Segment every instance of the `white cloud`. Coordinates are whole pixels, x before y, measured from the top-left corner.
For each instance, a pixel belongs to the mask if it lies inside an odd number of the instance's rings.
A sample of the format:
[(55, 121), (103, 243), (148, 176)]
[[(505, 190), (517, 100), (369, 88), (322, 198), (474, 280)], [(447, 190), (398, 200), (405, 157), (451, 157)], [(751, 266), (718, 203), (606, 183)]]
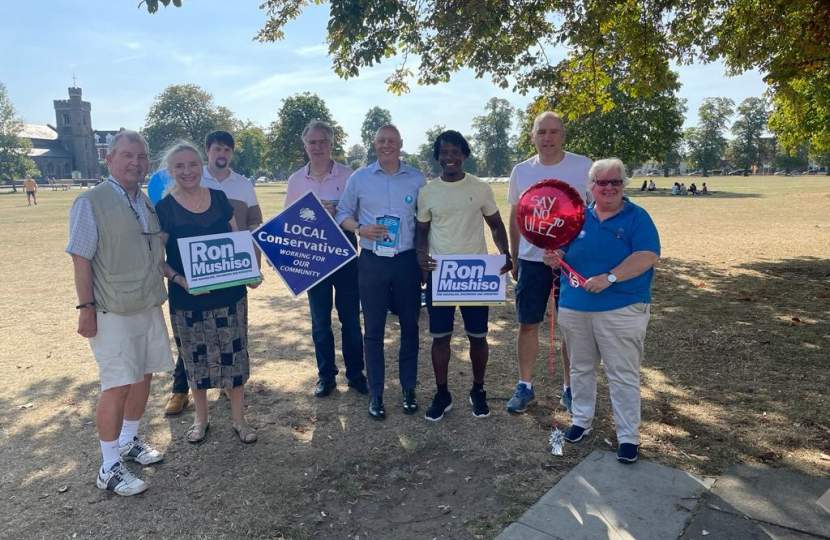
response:
[(328, 46), (324, 44), (320, 44), (318, 45), (302, 47), (294, 51), (297, 55), (305, 58), (312, 57), (318, 57), (325, 56), (328, 52)]

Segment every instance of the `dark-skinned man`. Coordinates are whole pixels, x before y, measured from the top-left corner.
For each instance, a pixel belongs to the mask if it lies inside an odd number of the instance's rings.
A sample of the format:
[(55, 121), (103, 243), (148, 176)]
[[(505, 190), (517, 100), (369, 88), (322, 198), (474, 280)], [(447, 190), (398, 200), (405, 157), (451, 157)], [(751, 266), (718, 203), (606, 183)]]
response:
[[(490, 185), (463, 170), (464, 160), (470, 156), (469, 144), (459, 132), (450, 130), (440, 134), (434, 143), (433, 154), (441, 167), (441, 176), (433, 180), (419, 191), (416, 236), (416, 250), (420, 267), (427, 275), (427, 305), (430, 322), (430, 333), (433, 338), (431, 353), (437, 388), (432, 404), (425, 413), (425, 419), (432, 421), (441, 420), (446, 412), (452, 409), (452, 398), (448, 388), (448, 369), (451, 353), (450, 347), (456, 306), (434, 306), (432, 300), (432, 273), (437, 264), (431, 255), (463, 255), (488, 254), (483, 225), (486, 222), (492, 233), (495, 246), (507, 258), (500, 270), (501, 275), (512, 269), (507, 233), (501, 217)], [(488, 306), (461, 306), (461, 312), (470, 344), (470, 356), (474, 381), (469, 396), (473, 417), (482, 418), (491, 415), (483, 386), (489, 354), (487, 338), (489, 311)]]

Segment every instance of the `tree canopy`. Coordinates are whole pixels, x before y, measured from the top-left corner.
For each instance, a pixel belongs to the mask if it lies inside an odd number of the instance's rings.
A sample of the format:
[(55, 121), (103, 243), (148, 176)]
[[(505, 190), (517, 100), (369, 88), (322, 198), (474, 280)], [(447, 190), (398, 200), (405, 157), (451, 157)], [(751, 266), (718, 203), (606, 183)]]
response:
[(700, 169), (704, 176), (718, 165), (727, 147), (727, 142), (723, 134), (729, 119), (733, 113), (734, 102), (727, 98), (706, 98), (699, 109), (699, 123), (697, 127), (687, 129), (684, 136), (687, 147), (687, 160), (696, 167)]
[(249, 121), (236, 128), (234, 136), (235, 140), (235, 144), (233, 160), (231, 165), (233, 170), (248, 177), (257, 176), (265, 170), (265, 155), (268, 143), (266, 135), (263, 129)]
[(344, 156), (342, 144), (346, 136), (344, 130), (333, 118), (324, 100), (315, 94), (307, 92), (291, 96), (285, 99), (277, 114), (277, 120), (271, 124), (268, 139), (270, 166), (284, 175), (289, 174), (298, 169), (307, 162), (307, 158), (301, 137), (304, 129), (312, 120), (324, 121), (330, 124), (334, 131), (334, 141), (332, 141), (332, 157), (336, 160), (342, 161)]
[(485, 106), (485, 114), (474, 117), (472, 127), (474, 131), (473, 138), (479, 159), (478, 167), (484, 175), (501, 177), (509, 174), (515, 161), (515, 141), (511, 134), (515, 110), (506, 99), (491, 98)]
[(761, 158), (766, 152), (766, 144), (762, 137), (769, 117), (767, 105), (762, 98), (747, 98), (737, 106), (737, 117), (730, 130), (735, 137), (730, 147), (730, 154), (731, 160), (737, 168), (743, 169), (745, 176), (752, 167), (761, 165)]
[[(620, 158), (628, 167), (653, 159), (662, 161), (671, 150), (677, 146), (682, 137), (682, 126), (686, 109), (685, 101), (677, 97), (676, 92), (679, 88), (676, 73), (670, 72), (664, 75), (675, 83), (646, 97), (638, 98), (624, 92), (617, 83), (613, 83), (610, 91), (616, 106), (609, 110), (598, 110), (576, 117), (566, 114), (564, 119), (567, 134), (565, 149), (597, 159), (612, 156)], [(535, 118), (539, 112), (553, 108), (547, 99), (542, 99), (531, 105), (525, 115), (526, 127), (522, 135), (522, 153), (526, 157), (536, 152), (529, 136)]]
[[(608, 110), (615, 105), (609, 69), (621, 68), (626, 75), (616, 87), (630, 97), (646, 96), (671, 86), (664, 67), (673, 61), (682, 64), (723, 60), (730, 75), (757, 68), (764, 75), (775, 110), (770, 125), (789, 149), (808, 141), (818, 151), (830, 151), (830, 13), (826, 0), (680, 0), (609, 2), (590, 0), (496, 0), (424, 2), (420, 0), (330, 0), (327, 39), (334, 69), (343, 79), (358, 76), (361, 69), (391, 60), (397, 63), (385, 81), (392, 92), (406, 92), (413, 78), (419, 85), (445, 82), (460, 68), (471, 68), (480, 78), (488, 73), (496, 84), (523, 92), (543, 90), (554, 97), (557, 110), (576, 116), (598, 109)], [(321, 0), (264, 0), (265, 23), (255, 37), (266, 42), (283, 39), (285, 26), (311, 4), (321, 4)], [(147, 11), (155, 13), (159, 0), (146, 0)], [(562, 59), (554, 58), (554, 48), (563, 47), (568, 51)]]
[(147, 115), (142, 133), (149, 145), (152, 153), (158, 153), (178, 139), (188, 140), (201, 147), (207, 134), (211, 131), (219, 129), (231, 132), (237, 123), (228, 107), (218, 107), (214, 104), (212, 95), (194, 84), (170, 85), (156, 97)]
[(27, 155), (32, 146), (30, 140), (19, 136), (23, 128), (23, 121), (18, 117), (15, 109), (10, 99), (5, 85), (0, 81), (0, 179), (12, 181), (27, 174), (35, 174), (37, 170), (35, 164)]
[(372, 163), (377, 160), (377, 156), (374, 144), (375, 135), (378, 129), (384, 125), (392, 123), (392, 118), (389, 110), (376, 106), (368, 110), (361, 128), (361, 139), (366, 150), (366, 154), (365, 159), (367, 164)]

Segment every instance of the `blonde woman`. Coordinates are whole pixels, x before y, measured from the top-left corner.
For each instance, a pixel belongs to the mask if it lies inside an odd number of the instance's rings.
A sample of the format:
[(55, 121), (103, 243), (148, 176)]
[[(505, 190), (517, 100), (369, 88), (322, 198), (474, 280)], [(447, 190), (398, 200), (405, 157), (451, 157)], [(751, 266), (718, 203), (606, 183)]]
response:
[(233, 420), (233, 428), (243, 443), (254, 443), (258, 435), (248, 424), (244, 416), (244, 386), (249, 377), (250, 369), (247, 347), (247, 292), (245, 286), (232, 287), (195, 295), (189, 294), (177, 240), (181, 238), (236, 231), (237, 227), (233, 215), (233, 209), (223, 191), (204, 188), (200, 186), (203, 164), (199, 150), (189, 142), (180, 142), (173, 145), (164, 155), (163, 162), (174, 180), (170, 191), (156, 206), (167, 254), (165, 272), (169, 282), (169, 304), (172, 328), (179, 354), (184, 361), (188, 384), (193, 394), (195, 405), (195, 419), (187, 434), (187, 440), (192, 443), (203, 442), (209, 425), (206, 391), (210, 388), (226, 389), (230, 398)]

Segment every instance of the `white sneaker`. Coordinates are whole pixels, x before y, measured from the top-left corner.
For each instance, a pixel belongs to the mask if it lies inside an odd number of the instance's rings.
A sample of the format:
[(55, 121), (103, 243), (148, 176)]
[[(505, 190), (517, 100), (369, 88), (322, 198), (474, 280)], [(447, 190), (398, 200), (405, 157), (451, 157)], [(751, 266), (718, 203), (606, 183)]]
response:
[(125, 461), (135, 461), (142, 465), (148, 465), (159, 462), (163, 460), (163, 453), (159, 452), (148, 445), (138, 437), (134, 437), (134, 439), (123, 446), (118, 447), (121, 458)]
[(102, 473), (99, 468), (96, 484), (99, 489), (112, 491), (118, 495), (123, 496), (130, 496), (138, 494), (147, 489), (147, 484), (142, 480), (136, 477), (132, 473), (123, 462), (117, 461), (106, 473)]

